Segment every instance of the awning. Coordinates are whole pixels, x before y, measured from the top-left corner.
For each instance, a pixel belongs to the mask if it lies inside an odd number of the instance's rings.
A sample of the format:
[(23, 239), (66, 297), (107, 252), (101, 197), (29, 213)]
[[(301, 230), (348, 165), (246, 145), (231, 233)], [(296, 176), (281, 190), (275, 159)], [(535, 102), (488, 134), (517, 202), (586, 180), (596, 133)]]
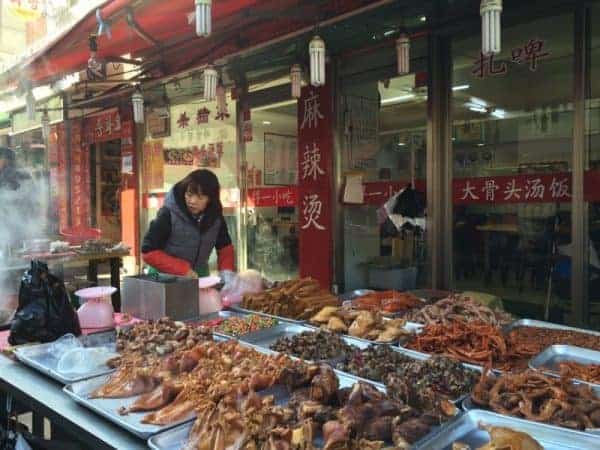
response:
[[(190, 68), (308, 26), (316, 25), (317, 21), (340, 14), (370, 3), (379, 3), (370, 0), (213, 0), (213, 34), (208, 38), (200, 38), (195, 36), (195, 24), (189, 20), (194, 11), (194, 0), (108, 0), (100, 9), (103, 20), (111, 23), (112, 39), (104, 35), (97, 39), (99, 58), (108, 59), (125, 55), (133, 57), (143, 57), (145, 61), (156, 61), (161, 63), (162, 75), (171, 74)], [(98, 25), (95, 11), (87, 15), (70, 30), (16, 68), (8, 72), (4, 77), (5, 81), (16, 83), (21, 78), (26, 77), (35, 85), (46, 84), (68, 74), (84, 69), (89, 58), (88, 36), (97, 30)], [(138, 32), (127, 23), (127, 12), (131, 12), (139, 27)]]

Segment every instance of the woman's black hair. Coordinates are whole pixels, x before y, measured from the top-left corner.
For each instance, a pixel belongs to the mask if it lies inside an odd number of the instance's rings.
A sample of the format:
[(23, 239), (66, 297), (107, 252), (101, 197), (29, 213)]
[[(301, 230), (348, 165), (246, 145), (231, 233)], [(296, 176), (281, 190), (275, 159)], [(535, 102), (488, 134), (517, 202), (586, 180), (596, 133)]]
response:
[(209, 202), (207, 208), (204, 212), (202, 221), (200, 225), (201, 229), (206, 229), (211, 226), (217, 219), (221, 217), (223, 213), (223, 209), (220, 197), (220, 185), (218, 179), (214, 173), (205, 169), (199, 169), (190, 173), (181, 181), (176, 185), (176, 192), (177, 200), (185, 207), (185, 193), (190, 192), (194, 194), (199, 194), (209, 196)]

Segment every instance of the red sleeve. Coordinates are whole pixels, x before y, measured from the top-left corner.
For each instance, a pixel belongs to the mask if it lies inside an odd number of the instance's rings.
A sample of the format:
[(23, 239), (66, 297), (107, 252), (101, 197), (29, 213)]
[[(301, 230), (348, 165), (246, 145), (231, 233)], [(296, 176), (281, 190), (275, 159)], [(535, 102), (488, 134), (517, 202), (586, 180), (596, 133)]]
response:
[(143, 254), (142, 253), (143, 260), (148, 264), (160, 272), (182, 276), (186, 275), (191, 268), (191, 265), (185, 260), (171, 256), (161, 250), (154, 250)]
[(233, 245), (229, 245), (224, 247), (217, 251), (218, 261), (218, 270), (221, 271), (227, 270), (231, 271), (235, 271), (235, 251)]

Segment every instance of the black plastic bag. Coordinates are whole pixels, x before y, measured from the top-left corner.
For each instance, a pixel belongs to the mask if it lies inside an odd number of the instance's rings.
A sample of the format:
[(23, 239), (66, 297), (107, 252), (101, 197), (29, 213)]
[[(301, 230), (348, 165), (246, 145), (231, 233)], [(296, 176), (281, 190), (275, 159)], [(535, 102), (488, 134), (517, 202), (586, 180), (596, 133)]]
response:
[(22, 277), (19, 293), (19, 305), (11, 329), (9, 340), (10, 345), (18, 345), (30, 342), (51, 342), (66, 334), (71, 333), (77, 336), (81, 334), (81, 330), (78, 317), (71, 305), (63, 281), (49, 273), (47, 265), (39, 261), (31, 261), (31, 267)]

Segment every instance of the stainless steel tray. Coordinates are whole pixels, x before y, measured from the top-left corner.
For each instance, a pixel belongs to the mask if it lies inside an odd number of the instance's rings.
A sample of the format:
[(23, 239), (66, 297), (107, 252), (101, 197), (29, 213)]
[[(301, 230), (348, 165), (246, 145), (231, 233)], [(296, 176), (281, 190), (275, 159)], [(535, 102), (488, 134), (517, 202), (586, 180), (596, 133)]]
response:
[[(495, 413), (492, 411), (484, 409), (480, 406), (474, 404), (470, 396), (467, 396), (463, 401), (461, 406), (462, 406), (463, 411), (468, 412), (475, 410), (480, 410), (491, 413)], [(542, 425), (560, 430), (569, 431), (575, 431), (570, 429), (554, 425), (536, 422), (527, 420), (520, 418), (509, 416), (504, 416), (512, 419), (519, 420), (531, 423)], [(584, 434), (600, 435), (600, 428), (595, 428), (593, 429), (586, 429)], [(600, 389), (593, 388), (597, 395), (600, 395)], [(600, 448), (600, 446), (592, 448)]]
[(541, 321), (529, 319), (522, 319), (511, 323), (504, 328), (504, 332), (507, 333), (513, 329), (521, 327), (532, 327), (552, 329), (561, 330), (565, 330), (593, 335), (596, 336), (600, 336), (600, 332), (557, 324)]
[[(273, 344), (279, 339), (285, 337), (291, 337), (306, 332), (317, 332), (318, 328), (296, 324), (283, 323), (274, 327), (257, 331), (240, 337), (240, 340), (269, 350)], [(367, 348), (370, 344), (368, 341), (360, 340), (344, 335), (339, 335), (347, 344), (362, 349)], [(334, 365), (340, 360), (337, 358), (324, 361)]]
[[(183, 448), (187, 441), (194, 422), (189, 422), (170, 429), (155, 435), (148, 439), (148, 446), (153, 450), (179, 450)], [(275, 387), (264, 391), (259, 394), (264, 395), (272, 394), (275, 395), (275, 400), (277, 404), (286, 404), (289, 399), (289, 395), (285, 388), (281, 388)], [(350, 387), (357, 382), (354, 378), (342, 373), (337, 373), (340, 388)], [(382, 392), (386, 389), (371, 382)]]
[[(548, 374), (558, 376), (559, 374), (559, 363), (564, 362), (573, 362), (586, 365), (595, 364), (600, 366), (600, 351), (596, 351), (580, 347), (565, 345), (554, 345), (547, 348), (541, 353), (536, 356), (529, 361), (529, 368), (542, 370)], [(596, 385), (600, 387), (600, 383), (593, 383), (582, 380), (575, 379), (576, 381), (593, 385)]]
[(262, 316), (276, 319), (280, 321), (284, 321), (297, 324), (304, 324), (308, 321), (304, 320), (297, 320), (281, 316), (272, 315), (267, 313), (265, 313), (258, 311), (251, 310), (240, 307), (241, 306), (232, 305), (229, 309), (236, 312), (247, 314), (254, 314)]
[(194, 420), (194, 417), (185, 420), (162, 426), (158, 425), (144, 424), (140, 421), (151, 412), (130, 413), (126, 415), (121, 415), (117, 412), (120, 407), (128, 407), (134, 403), (140, 396), (117, 399), (89, 399), (90, 394), (108, 381), (110, 375), (102, 376), (78, 382), (64, 387), (63, 391), (75, 401), (131, 433), (143, 439), (147, 439), (152, 435), (178, 425), (185, 422)]
[(439, 429), (415, 444), (414, 450), (451, 450), (454, 442), (458, 441), (468, 445), (474, 450), (489, 442), (489, 434), (485, 431), (480, 429), (479, 425), (483, 424), (487, 426), (505, 427), (528, 434), (535, 439), (547, 450), (570, 450), (596, 449), (600, 448), (598, 438), (588, 434), (501, 415), (483, 410), (471, 410), (444, 425)]
[[(115, 370), (105, 365), (93, 371), (82, 374), (69, 376), (61, 373), (57, 370), (59, 359), (49, 352), (52, 343), (41, 344), (22, 347), (15, 350), (15, 357), (24, 364), (63, 384), (68, 384), (109, 373)], [(116, 331), (109, 331), (95, 334), (81, 336), (79, 339), (85, 347), (107, 347), (116, 353)]]
[[(220, 311), (210, 314), (201, 316), (197, 318), (194, 322), (199, 324), (206, 321), (218, 319), (225, 319), (233, 317), (247, 317), (251, 315), (259, 316), (264, 317), (264, 315), (259, 314), (251, 312), (252, 313), (245, 313), (234, 311)], [(227, 337), (228, 338), (236, 338), (241, 336), (236, 336), (230, 335), (221, 331), (215, 331), (216, 327), (212, 328), (214, 335)], [(279, 324), (283, 319), (275, 318)]]

